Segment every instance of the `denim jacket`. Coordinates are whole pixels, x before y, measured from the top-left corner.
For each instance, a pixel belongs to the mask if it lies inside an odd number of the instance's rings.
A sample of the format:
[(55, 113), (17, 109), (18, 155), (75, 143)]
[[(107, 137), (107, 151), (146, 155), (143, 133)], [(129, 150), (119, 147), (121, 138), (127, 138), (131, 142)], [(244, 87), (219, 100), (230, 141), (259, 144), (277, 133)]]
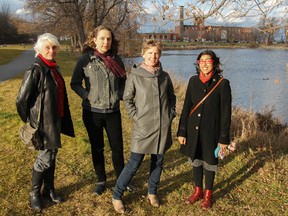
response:
[[(113, 112), (119, 110), (119, 101), (122, 97), (125, 85), (125, 78), (121, 78), (117, 77), (107, 68), (102, 60), (93, 54), (93, 52), (88, 52), (80, 57), (78, 60), (73, 73), (70, 85), (71, 87), (83, 100), (82, 104), (83, 108), (87, 109), (94, 112), (107, 113)], [(119, 56), (114, 56), (115, 60), (124, 68), (124, 64)], [(82, 84), (83, 78), (85, 85)]]

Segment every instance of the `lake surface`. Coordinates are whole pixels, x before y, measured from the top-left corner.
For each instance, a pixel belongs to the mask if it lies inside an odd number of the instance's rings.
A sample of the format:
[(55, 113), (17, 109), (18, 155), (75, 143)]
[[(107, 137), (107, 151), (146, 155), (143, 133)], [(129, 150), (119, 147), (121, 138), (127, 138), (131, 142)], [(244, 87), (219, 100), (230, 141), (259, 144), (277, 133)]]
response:
[[(266, 109), (273, 110), (273, 115), (278, 118), (284, 123), (288, 123), (288, 51), (282, 50), (238, 49), (214, 49), (222, 64), (223, 76), (229, 80), (231, 85), (233, 101), (233, 105), (244, 108), (246, 110), (251, 110), (262, 113)], [(179, 50), (175, 51), (163, 51), (160, 61), (164, 70), (187, 82), (191, 76), (196, 74), (195, 66), (194, 64), (198, 55), (202, 50)], [(136, 63), (142, 61), (142, 58), (129, 59)]]

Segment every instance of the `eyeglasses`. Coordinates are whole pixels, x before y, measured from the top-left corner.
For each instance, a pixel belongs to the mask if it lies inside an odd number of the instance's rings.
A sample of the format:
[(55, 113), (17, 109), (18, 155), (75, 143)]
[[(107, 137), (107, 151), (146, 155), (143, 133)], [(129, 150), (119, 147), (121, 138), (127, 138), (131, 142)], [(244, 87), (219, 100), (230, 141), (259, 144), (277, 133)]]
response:
[(206, 60), (197, 60), (197, 63), (200, 64), (212, 64), (213, 63), (213, 59), (208, 59)]

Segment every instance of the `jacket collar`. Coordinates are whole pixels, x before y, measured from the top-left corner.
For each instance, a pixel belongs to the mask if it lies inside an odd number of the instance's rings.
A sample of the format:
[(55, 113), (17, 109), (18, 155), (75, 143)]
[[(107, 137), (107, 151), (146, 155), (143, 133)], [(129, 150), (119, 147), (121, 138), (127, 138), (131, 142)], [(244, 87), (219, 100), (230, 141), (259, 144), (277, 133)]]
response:
[(199, 76), (198, 74), (198, 79), (197, 86), (200, 88), (210, 89), (211, 88), (219, 81), (222, 76), (223, 75), (221, 75), (218, 73), (214, 73), (210, 80), (205, 84), (203, 84), (199, 77)]
[[(35, 63), (39, 64), (41, 66), (42, 70), (45, 75), (50, 72), (50, 68), (37, 56), (35, 59)], [(59, 72), (59, 67), (58, 66), (56, 68)]]
[(153, 78), (157, 77), (161, 75), (163, 71), (162, 66), (160, 66), (160, 69), (154, 74), (151, 73), (146, 70), (139, 65), (138, 66), (134, 65), (132, 68), (131, 73), (136, 75), (145, 77), (149, 78)]

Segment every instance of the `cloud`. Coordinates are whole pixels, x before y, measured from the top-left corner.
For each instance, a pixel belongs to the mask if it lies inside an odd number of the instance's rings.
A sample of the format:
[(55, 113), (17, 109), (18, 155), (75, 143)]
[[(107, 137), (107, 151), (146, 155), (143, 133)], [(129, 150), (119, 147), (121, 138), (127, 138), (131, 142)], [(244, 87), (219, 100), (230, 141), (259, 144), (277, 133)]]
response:
[(28, 12), (23, 8), (21, 9), (17, 9), (15, 12), (15, 14), (20, 15), (24, 15), (30, 13)]
[(158, 12), (158, 10), (154, 7), (150, 7), (152, 6), (148, 7), (145, 7), (144, 11), (148, 14), (152, 15), (156, 15)]

